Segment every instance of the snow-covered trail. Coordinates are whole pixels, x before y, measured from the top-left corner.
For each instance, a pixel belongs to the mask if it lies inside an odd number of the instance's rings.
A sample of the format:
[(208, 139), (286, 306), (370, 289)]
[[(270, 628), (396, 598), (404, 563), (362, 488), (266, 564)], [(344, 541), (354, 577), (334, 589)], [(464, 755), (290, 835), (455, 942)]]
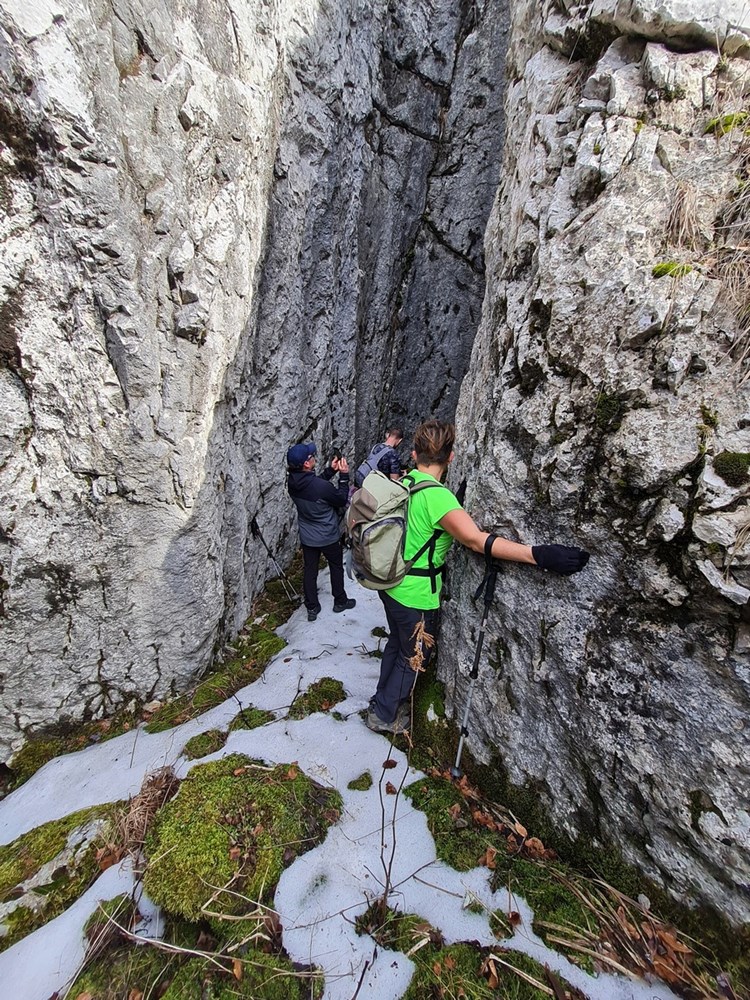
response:
[[(396, 848), (392, 872), (393, 902), (401, 912), (416, 913), (442, 931), (448, 943), (467, 939), (498, 948), (511, 947), (547, 964), (594, 1000), (678, 1000), (668, 988), (606, 975), (592, 978), (539, 940), (531, 929), (531, 911), (514, 895), (512, 905), (505, 890), (490, 893), (486, 868), (460, 874), (439, 861), (424, 817), (404, 796), (386, 797), (386, 806), (397, 814), (387, 816), (384, 836), (377, 782), (387, 755), (399, 763), (387, 776), (397, 787), (408, 762), (385, 738), (370, 732), (359, 717), (375, 687), (379, 661), (366, 653), (377, 645), (371, 630), (385, 623), (378, 595), (358, 589), (356, 609), (333, 615), (326, 573), (319, 582), (324, 610), (315, 623), (308, 623), (302, 608), (279, 630), (288, 644), (268, 666), (262, 678), (199, 718), (163, 733), (149, 734), (141, 729), (49, 762), (28, 782), (0, 803), (0, 843), (7, 843), (40, 824), (89, 806), (136, 795), (149, 771), (170, 763), (182, 778), (192, 766), (236, 752), (275, 763), (296, 761), (309, 776), (340, 791), (343, 799), (342, 817), (319, 847), (298, 858), (283, 874), (274, 899), (283, 925), (283, 942), (293, 961), (321, 966), (326, 976), (325, 1000), (350, 1000), (360, 983), (358, 1000), (396, 1000), (405, 993), (414, 966), (404, 955), (378, 948), (375, 956), (372, 939), (355, 933), (354, 920), (381, 891), (384, 872), (381, 857), (381, 839), (388, 855), (395, 830)], [(109, 869), (74, 907), (0, 955), (0, 997), (16, 1000), (45, 1000), (74, 976), (83, 954), (82, 927), (99, 899), (112, 898), (133, 883), (126, 865), (122, 871)], [(276, 720), (258, 729), (234, 731), (220, 752), (192, 763), (180, 756), (188, 739), (208, 729), (225, 728), (243, 706), (273, 710)], [(321, 713), (296, 722), (285, 717), (295, 695), (326, 675), (342, 680), (348, 698), (336, 706), (344, 722)], [(490, 931), (487, 913), (472, 913), (463, 906), (470, 893), (491, 909), (518, 910), (523, 918), (513, 937), (501, 944)], [(347, 784), (369, 769), (375, 784), (367, 791), (348, 791)], [(421, 776), (412, 768), (407, 785)]]

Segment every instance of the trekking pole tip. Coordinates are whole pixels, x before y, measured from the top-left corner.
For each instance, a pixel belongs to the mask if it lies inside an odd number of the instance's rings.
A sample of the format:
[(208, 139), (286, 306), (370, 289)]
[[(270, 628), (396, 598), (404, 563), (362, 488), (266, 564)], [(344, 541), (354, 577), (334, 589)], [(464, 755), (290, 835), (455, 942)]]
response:
[(451, 778), (454, 780), (459, 780), (462, 778), (463, 774), (462, 770), (458, 767), (454, 765), (450, 770)]

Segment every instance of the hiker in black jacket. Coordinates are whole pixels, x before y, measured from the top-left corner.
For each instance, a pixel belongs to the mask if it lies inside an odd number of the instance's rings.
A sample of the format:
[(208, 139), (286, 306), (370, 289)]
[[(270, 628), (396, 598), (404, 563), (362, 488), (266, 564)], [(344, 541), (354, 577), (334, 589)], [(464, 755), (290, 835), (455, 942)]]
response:
[[(298, 510), (298, 525), (304, 560), (303, 585), (304, 602), (308, 612), (308, 621), (315, 621), (322, 608), (318, 600), (317, 581), (321, 552), (325, 557), (329, 566), (335, 614), (354, 608), (357, 602), (347, 597), (344, 586), (340, 517), (347, 503), (349, 490), (349, 468), (346, 458), (335, 458), (319, 477), (314, 473), (317, 449), (314, 443), (303, 443), (292, 446), (287, 452), (288, 478), (288, 490)], [(334, 486), (331, 481), (338, 473), (338, 486)]]

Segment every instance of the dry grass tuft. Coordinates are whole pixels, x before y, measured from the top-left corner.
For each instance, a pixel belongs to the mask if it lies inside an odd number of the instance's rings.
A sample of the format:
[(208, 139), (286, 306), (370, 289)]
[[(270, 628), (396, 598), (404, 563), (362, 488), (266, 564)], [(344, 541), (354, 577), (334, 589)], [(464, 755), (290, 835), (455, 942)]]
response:
[(699, 223), (697, 193), (693, 185), (685, 181), (678, 181), (674, 192), (667, 225), (666, 236), (669, 243), (675, 246), (693, 249), (697, 249), (702, 241), (702, 236)]
[(158, 810), (176, 794), (180, 783), (176, 776), (172, 767), (166, 766), (147, 775), (139, 793), (131, 799), (126, 807), (116, 818), (115, 838), (118, 846), (123, 854), (127, 853), (137, 858), (141, 852), (149, 829)]

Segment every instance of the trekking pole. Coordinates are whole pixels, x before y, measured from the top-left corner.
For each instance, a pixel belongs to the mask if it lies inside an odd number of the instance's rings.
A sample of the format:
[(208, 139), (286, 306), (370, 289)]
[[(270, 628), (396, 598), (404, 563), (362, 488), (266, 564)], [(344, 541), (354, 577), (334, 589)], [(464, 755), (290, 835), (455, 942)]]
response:
[(299, 595), (296, 591), (293, 585), (275, 558), (264, 538), (258, 524), (256, 516), (253, 516), (250, 526), (253, 537), (259, 539), (267, 552), (282, 581), (282, 586), (286, 594), (289, 599), (299, 599)]
[(461, 756), (465, 739), (468, 735), (468, 721), (475, 685), (479, 670), (479, 666), (484, 640), (486, 624), (493, 599), (500, 562), (491, 557), (491, 548), (497, 536), (491, 533), (485, 541), (485, 575), (474, 596), (475, 602), (484, 592), (484, 612), (481, 620), (473, 664), (469, 675), (470, 679), (469, 689), (461, 723), (460, 736), (455, 762), (451, 769), (451, 777), (456, 780), (460, 779), (463, 773), (460, 768)]

